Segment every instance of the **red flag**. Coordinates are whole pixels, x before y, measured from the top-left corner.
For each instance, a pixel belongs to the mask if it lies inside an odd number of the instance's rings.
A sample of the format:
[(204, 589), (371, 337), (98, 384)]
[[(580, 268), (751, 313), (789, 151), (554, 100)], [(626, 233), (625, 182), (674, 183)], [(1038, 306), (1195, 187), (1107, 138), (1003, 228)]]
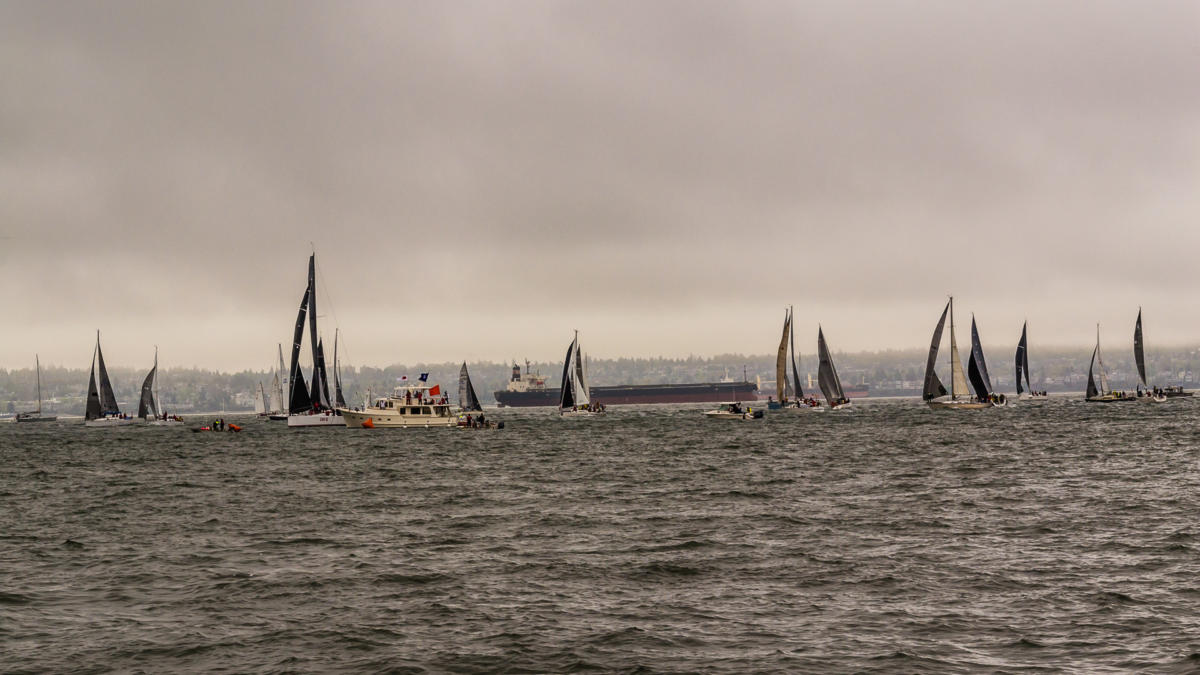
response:
[(429, 389), (429, 396), (438, 396), (440, 393), (440, 385), (436, 385)]

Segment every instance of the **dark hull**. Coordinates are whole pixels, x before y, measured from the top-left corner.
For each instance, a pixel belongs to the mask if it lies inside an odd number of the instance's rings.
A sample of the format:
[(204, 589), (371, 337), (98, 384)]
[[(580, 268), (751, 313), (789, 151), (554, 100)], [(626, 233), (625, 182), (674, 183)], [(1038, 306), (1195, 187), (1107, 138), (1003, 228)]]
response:
[[(607, 405), (665, 403), (702, 403), (758, 400), (753, 382), (717, 383), (610, 386), (590, 388), (590, 395), (593, 402)], [(493, 392), (499, 406), (510, 407), (557, 406), (560, 396), (560, 389), (548, 389), (522, 392), (501, 391)]]

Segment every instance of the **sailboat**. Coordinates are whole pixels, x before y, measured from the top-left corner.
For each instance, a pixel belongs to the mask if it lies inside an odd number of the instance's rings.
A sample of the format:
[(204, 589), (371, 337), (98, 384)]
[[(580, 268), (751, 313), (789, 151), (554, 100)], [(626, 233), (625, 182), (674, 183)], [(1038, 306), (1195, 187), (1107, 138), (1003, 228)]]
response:
[(57, 420), (57, 415), (43, 415), (42, 410), (42, 396), (40, 380), (40, 360), (37, 354), (35, 354), (35, 366), (37, 381), (38, 402), (36, 411), (18, 413), (13, 420), (20, 423), (35, 422), (44, 422)]
[(823, 330), (819, 324), (818, 337), (818, 385), (825, 398), (829, 410), (837, 410), (846, 409), (851, 406), (851, 400), (845, 396), (840, 380), (833, 362), (823, 334)]
[(105, 366), (99, 339), (99, 331), (97, 331), (97, 338), (90, 375), (85, 411), (85, 427), (107, 427), (133, 425), (136, 419), (121, 413)]
[[(327, 373), (322, 340), (318, 339), (315, 273), (315, 252), (309, 258), (307, 285), (300, 303), (294, 334), (289, 375), (290, 387), (287, 422), (289, 427), (346, 426), (340, 413), (334, 409), (329, 397)], [(306, 314), (308, 319), (309, 338), (312, 351), (313, 365), (311, 389), (307, 387), (299, 364)]]
[(980, 340), (974, 315), (972, 313), (972, 342), (971, 351), (968, 362), (968, 378), (978, 400), (992, 401), (993, 405), (1002, 407), (1008, 403), (1005, 394), (996, 394), (991, 384)]
[[(1086, 402), (1113, 402), (1136, 401), (1137, 397), (1126, 392), (1117, 392), (1110, 389), (1107, 373), (1103, 364), (1100, 346), (1099, 324), (1097, 324), (1097, 339), (1089, 367), (1089, 372), (1085, 398)], [(1096, 374), (1099, 374), (1099, 387), (1097, 383)]]
[(259, 380), (257, 391), (255, 392), (254, 405), (254, 411), (259, 417), (263, 417), (269, 415), (269, 406), (263, 383)]
[(586, 417), (604, 414), (605, 410), (603, 404), (592, 404), (590, 397), (590, 392), (587, 385), (582, 353), (578, 338), (578, 330), (568, 348), (564, 361), (559, 407), (561, 416), (574, 417)]
[[(1015, 378), (1018, 398), (1024, 399), (1028, 398), (1046, 400), (1046, 393), (1034, 391), (1030, 383), (1027, 341), (1027, 320), (1023, 325), (1022, 332), (1015, 355)], [(1024, 379), (1025, 388), (1021, 386)]]
[(157, 380), (157, 346), (155, 352), (154, 365), (143, 382), (140, 399), (138, 417), (153, 426), (182, 426), (182, 420), (177, 416), (168, 416), (161, 410), (160, 399), (158, 395)]
[[(931, 342), (924, 379), (923, 398), (932, 409), (980, 409), (992, 407), (993, 403), (987, 400), (976, 400), (971, 397), (959, 354), (955, 337), (953, 311), (953, 299), (951, 296), (936, 326)], [(947, 314), (950, 318), (951, 384), (949, 393), (936, 374), (936, 362)]]
[(483, 410), (472, 384), (465, 360), (460, 368), (458, 395), (460, 411), (464, 413), (473, 412), (479, 412)]
[[(777, 401), (768, 401), (768, 409), (809, 409), (810, 405), (805, 405), (803, 392), (798, 373), (797, 359), (795, 348), (794, 310), (790, 305), (786, 312), (783, 330), (777, 354), (776, 365), (776, 371)], [(788, 377), (787, 365), (790, 359), (791, 369), (791, 378)]]
[(271, 403), (267, 419), (274, 421), (286, 421), (289, 413), (288, 408), (289, 377), (285, 365), (282, 350), (282, 345), (278, 343), (278, 365), (272, 381)]
[(1147, 383), (1143, 343), (1142, 322), (1142, 312), (1140, 306), (1134, 332), (1134, 349), (1135, 361), (1138, 374), (1138, 382), (1137, 395), (1139, 399), (1157, 402), (1165, 402), (1167, 398), (1165, 394), (1161, 393), (1157, 387), (1151, 388)]

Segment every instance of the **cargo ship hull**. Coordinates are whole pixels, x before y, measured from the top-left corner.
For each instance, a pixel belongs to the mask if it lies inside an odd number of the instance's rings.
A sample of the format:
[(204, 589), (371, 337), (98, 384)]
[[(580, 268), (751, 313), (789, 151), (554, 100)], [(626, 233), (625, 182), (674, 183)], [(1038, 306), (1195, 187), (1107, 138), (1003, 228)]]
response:
[[(665, 403), (703, 403), (759, 400), (753, 383), (748, 382), (732, 383), (714, 383), (612, 386), (590, 387), (589, 392), (593, 402), (609, 405)], [(555, 406), (560, 400), (560, 391), (557, 387), (523, 391), (495, 391), (494, 395), (500, 407), (511, 407)]]

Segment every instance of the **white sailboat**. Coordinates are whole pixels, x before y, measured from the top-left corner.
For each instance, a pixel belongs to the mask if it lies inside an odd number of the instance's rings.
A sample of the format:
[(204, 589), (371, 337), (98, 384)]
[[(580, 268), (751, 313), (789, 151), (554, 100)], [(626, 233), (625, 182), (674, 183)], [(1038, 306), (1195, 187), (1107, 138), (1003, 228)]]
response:
[(138, 417), (143, 420), (147, 421), (149, 425), (165, 427), (170, 426), (182, 426), (183, 420), (175, 415), (167, 415), (161, 408), (157, 385), (157, 346), (155, 352), (154, 365), (143, 382)]
[(119, 408), (105, 365), (99, 339), (99, 331), (97, 331), (97, 338), (90, 375), (84, 418), (85, 426), (95, 428), (133, 425), (137, 419), (124, 414)]
[(38, 398), (37, 409), (33, 411), (19, 413), (15, 416), (14, 421), (19, 423), (42, 422), (57, 421), (57, 415), (44, 415), (42, 411), (42, 396), (40, 378), (40, 360), (37, 354), (35, 354), (35, 366), (37, 381), (37, 390)]
[[(932, 409), (970, 410), (988, 408), (994, 406), (991, 401), (975, 399), (971, 396), (957, 347), (954, 328), (953, 307), (953, 298), (951, 297), (938, 322), (932, 337), (925, 374), (923, 390), (923, 398)], [(947, 314), (950, 318), (951, 384), (951, 388), (948, 392), (936, 374), (936, 362)]]
[[(1109, 386), (1109, 382), (1106, 370), (1104, 366), (1100, 349), (1100, 341), (1099, 324), (1097, 324), (1097, 339), (1089, 367), (1089, 373), (1085, 397), (1086, 402), (1098, 402), (1102, 403), (1136, 401), (1137, 397), (1130, 393), (1121, 391), (1113, 391)], [(1099, 382), (1097, 385), (1097, 365), (1098, 369)]]
[(564, 363), (559, 405), (560, 417), (590, 417), (604, 414), (605, 410), (602, 404), (593, 404), (590, 397), (590, 392), (587, 384), (583, 358), (578, 338), (578, 330), (568, 348)]
[(287, 394), (290, 390), (288, 383), (288, 372), (285, 366), (282, 350), (282, 345), (278, 343), (278, 365), (272, 383), (271, 402), (268, 419), (274, 421), (286, 421), (288, 416), (288, 398)]

